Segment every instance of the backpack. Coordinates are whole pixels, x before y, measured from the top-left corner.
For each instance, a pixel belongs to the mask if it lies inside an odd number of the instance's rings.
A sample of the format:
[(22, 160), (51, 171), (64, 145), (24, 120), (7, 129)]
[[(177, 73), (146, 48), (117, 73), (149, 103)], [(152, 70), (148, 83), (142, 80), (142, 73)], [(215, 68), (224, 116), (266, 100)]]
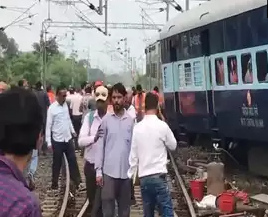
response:
[(90, 128), (94, 120), (94, 116), (95, 110), (90, 110), (89, 113), (89, 120)]

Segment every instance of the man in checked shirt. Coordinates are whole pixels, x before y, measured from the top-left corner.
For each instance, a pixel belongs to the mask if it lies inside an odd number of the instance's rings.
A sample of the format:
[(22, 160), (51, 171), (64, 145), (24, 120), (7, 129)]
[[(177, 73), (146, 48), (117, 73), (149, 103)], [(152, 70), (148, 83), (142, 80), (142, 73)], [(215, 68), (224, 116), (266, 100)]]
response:
[(37, 144), (40, 144), (39, 140), (41, 139), (42, 115), (40, 107), (36, 97), (31, 91), (17, 87), (13, 87), (0, 95), (0, 151), (1, 149), (0, 159), (0, 217), (42, 217), (39, 203), (36, 197), (29, 189), (23, 176), (23, 172), (26, 168), (31, 159), (32, 153), (34, 149), (38, 149)]

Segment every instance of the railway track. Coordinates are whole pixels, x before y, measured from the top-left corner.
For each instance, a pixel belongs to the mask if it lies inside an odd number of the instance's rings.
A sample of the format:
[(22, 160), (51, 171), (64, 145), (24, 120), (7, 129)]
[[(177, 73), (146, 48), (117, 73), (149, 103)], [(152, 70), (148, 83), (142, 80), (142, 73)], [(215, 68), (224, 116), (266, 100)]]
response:
[[(167, 179), (172, 198), (173, 205), (174, 209), (174, 217), (195, 217), (197, 216), (191, 199), (189, 195), (186, 187), (184, 183), (183, 179), (179, 173), (178, 168), (172, 155), (169, 152), (171, 158), (170, 162), (168, 166), (168, 172)], [(143, 217), (142, 199), (141, 194), (140, 188), (139, 186), (135, 186), (135, 191), (136, 205), (132, 206), (131, 213), (131, 217)], [(155, 212), (155, 216), (160, 216), (158, 212)]]
[(170, 183), (171, 195), (172, 195), (174, 210), (174, 216), (185, 217), (195, 217), (197, 216), (195, 208), (192, 200), (189, 194), (183, 178), (180, 174), (176, 163), (175, 160), (170, 152), (168, 153), (170, 157), (170, 162), (168, 165), (168, 183)]
[[(46, 197), (42, 205), (42, 213), (43, 217), (83, 217), (86, 211), (88, 203), (86, 199), (86, 190), (75, 192), (72, 188), (72, 184), (70, 179), (70, 175), (68, 163), (65, 154), (64, 156), (64, 170), (61, 171), (59, 182), (59, 190), (48, 190)], [(168, 182), (172, 197), (174, 209), (174, 216), (191, 217), (196, 217), (196, 215), (192, 201), (185, 186), (183, 179), (180, 175), (175, 161), (171, 155), (171, 160), (168, 166), (169, 173), (167, 177)], [(143, 217), (142, 200), (140, 188), (139, 186), (135, 186), (135, 192), (136, 204), (131, 207), (131, 217)], [(82, 182), (85, 186), (85, 180), (83, 172), (84, 161), (77, 153), (77, 160), (81, 176), (82, 176)], [(156, 216), (159, 215), (156, 211)]]
[[(80, 191), (76, 191), (70, 179), (70, 174), (69, 167), (66, 156), (64, 154), (64, 161), (63, 168), (60, 175), (59, 182), (59, 190), (48, 190), (46, 197), (44, 201), (41, 205), (42, 211), (42, 217), (72, 217), (77, 216), (85, 203), (86, 199), (86, 191), (84, 190)], [(84, 165), (84, 160), (77, 153), (76, 155), (78, 165), (82, 179), (82, 185), (85, 185), (85, 181), (83, 169)]]

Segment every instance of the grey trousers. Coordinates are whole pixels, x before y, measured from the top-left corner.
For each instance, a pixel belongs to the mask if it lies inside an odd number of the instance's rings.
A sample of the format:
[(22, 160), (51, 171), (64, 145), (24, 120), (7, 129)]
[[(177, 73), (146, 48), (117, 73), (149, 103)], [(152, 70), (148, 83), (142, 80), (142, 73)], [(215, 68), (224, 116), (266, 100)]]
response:
[(115, 211), (115, 201), (117, 202), (118, 206), (118, 217), (130, 217), (131, 194), (131, 180), (129, 179), (116, 179), (104, 174), (103, 177), (103, 185), (101, 194), (102, 200), (102, 205), (103, 217), (114, 217)]

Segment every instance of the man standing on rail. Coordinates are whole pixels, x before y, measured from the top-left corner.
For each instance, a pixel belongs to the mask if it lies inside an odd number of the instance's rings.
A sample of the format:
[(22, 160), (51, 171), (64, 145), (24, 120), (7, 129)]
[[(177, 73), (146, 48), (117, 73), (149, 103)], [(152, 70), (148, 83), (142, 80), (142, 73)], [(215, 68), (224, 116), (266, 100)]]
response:
[[(75, 131), (78, 136), (81, 127), (82, 117), (82, 112), (80, 112), (80, 107), (82, 100), (83, 96), (81, 95), (79, 90), (76, 90), (76, 91), (72, 96), (70, 99), (70, 103), (71, 117), (74, 128)], [(75, 149), (78, 150), (78, 142), (76, 137), (75, 140)]]
[(41, 130), (43, 121), (40, 107), (35, 95), (31, 92), (17, 87), (13, 87), (0, 95), (0, 148), (1, 152), (0, 161), (0, 202), (0, 217), (16, 216), (17, 217), (42, 217), (40, 206), (34, 194), (30, 191), (26, 182), (23, 176), (23, 172), (27, 167), (29, 161), (30, 161), (33, 149), (38, 149), (37, 144), (39, 144), (38, 140), (41, 138)]
[(141, 121), (142, 120), (144, 115), (145, 99), (145, 94), (142, 89), (142, 87), (139, 83), (136, 88), (136, 94), (133, 99), (133, 104), (135, 108), (136, 112), (136, 118), (137, 122)]
[[(44, 135), (45, 133), (46, 124), (47, 112), (48, 108), (50, 105), (50, 101), (47, 92), (42, 89), (42, 84), (39, 80), (35, 85), (36, 87), (34, 91), (34, 92), (37, 98), (41, 108), (43, 116), (43, 125)], [(46, 155), (47, 148), (46, 145), (45, 140), (44, 143), (42, 147), (43, 154)], [(37, 168), (37, 164), (36, 162), (36, 166)], [(36, 153), (37, 155), (37, 150)]]
[[(46, 125), (46, 122), (47, 110), (50, 104), (48, 96), (46, 92), (42, 90), (42, 84), (40, 81), (36, 83), (36, 89), (32, 91), (36, 96), (41, 110), (43, 119), (42, 136), (44, 136), (45, 129)], [(34, 190), (35, 186), (34, 181), (34, 176), (38, 166), (38, 149), (34, 149), (32, 153), (32, 158), (27, 170), (27, 179), (30, 189)], [(43, 153), (45, 156), (47, 149), (45, 142), (43, 142), (42, 147)]]
[(56, 101), (52, 104), (50, 106), (48, 110), (47, 116), (46, 131), (46, 141), (49, 149), (53, 149), (52, 179), (52, 189), (58, 189), (58, 180), (63, 158), (63, 153), (65, 153), (67, 158), (70, 169), (70, 174), (71, 178), (78, 187), (81, 182), (81, 177), (79, 172), (78, 165), (76, 159), (74, 147), (71, 141), (72, 137), (76, 137), (76, 134), (70, 118), (69, 111), (68, 107), (66, 102), (67, 90), (64, 86), (59, 86), (56, 91)]
[[(166, 178), (167, 170), (166, 163), (167, 165), (167, 148), (175, 151), (177, 144), (176, 140), (171, 130), (167, 124), (159, 119), (156, 115), (158, 111), (158, 96), (152, 93), (147, 93), (145, 100), (145, 115), (142, 121), (136, 124), (133, 133), (131, 149), (129, 160), (130, 168), (128, 172), (129, 178), (132, 178), (138, 168), (138, 172), (140, 183), (143, 202), (143, 207), (144, 217), (153, 217), (156, 205), (160, 208), (161, 217), (174, 217), (172, 202), (170, 194), (168, 190), (168, 186)], [(150, 141), (148, 141), (148, 132), (150, 132)]]
[(133, 119), (128, 115), (124, 107), (124, 101), (127, 93), (125, 88), (122, 83), (117, 83), (112, 88), (111, 93), (113, 108), (113, 113), (107, 113), (103, 119), (99, 130), (100, 136), (96, 145), (95, 165), (96, 173), (96, 181), (98, 185), (102, 186), (102, 209), (104, 217), (114, 217), (115, 209), (115, 200), (117, 201), (118, 207), (118, 217), (130, 217), (131, 191), (131, 182), (127, 175), (129, 164), (128, 159), (131, 146), (131, 140), (134, 123)]
[(86, 161), (85, 164), (84, 171), (86, 179), (87, 196), (89, 201), (88, 211), (91, 213), (93, 217), (102, 217), (101, 198), (100, 189), (97, 190), (96, 179), (96, 172), (94, 167), (95, 161), (95, 157), (96, 141), (98, 140), (99, 136), (98, 130), (101, 124), (102, 118), (106, 115), (108, 102), (108, 89), (103, 86), (99, 86), (95, 91), (96, 103), (97, 110), (91, 110), (85, 117), (81, 129), (78, 142), (79, 142), (79, 146), (85, 148), (85, 152), (84, 157)]

